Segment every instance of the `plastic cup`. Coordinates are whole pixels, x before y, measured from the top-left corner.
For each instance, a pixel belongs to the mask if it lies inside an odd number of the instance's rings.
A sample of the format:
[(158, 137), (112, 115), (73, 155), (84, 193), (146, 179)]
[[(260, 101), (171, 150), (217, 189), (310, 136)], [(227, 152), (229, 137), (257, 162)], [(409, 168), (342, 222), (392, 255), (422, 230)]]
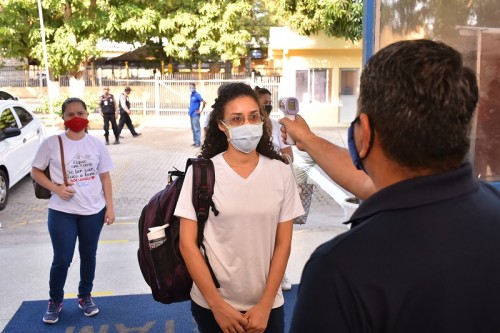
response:
[(156, 227), (149, 228), (149, 231), (147, 235), (149, 241), (167, 237), (166, 236), (165, 229), (168, 225), (167, 223), (167, 225)]

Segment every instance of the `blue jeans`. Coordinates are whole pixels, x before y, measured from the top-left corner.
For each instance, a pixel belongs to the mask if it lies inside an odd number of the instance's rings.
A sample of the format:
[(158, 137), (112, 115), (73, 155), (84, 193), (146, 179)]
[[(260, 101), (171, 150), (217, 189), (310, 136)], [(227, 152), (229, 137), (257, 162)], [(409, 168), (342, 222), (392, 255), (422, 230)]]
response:
[(91, 294), (95, 274), (96, 262), (96, 255), (98, 242), (104, 221), (105, 208), (98, 213), (91, 215), (81, 215), (66, 213), (57, 210), (49, 209), (48, 214), (48, 228), (51, 239), (53, 250), (53, 259), (50, 271), (50, 277), (49, 284), (50, 290), (49, 295), (52, 300), (62, 300), (64, 296), (64, 286), (66, 281), (68, 270), (72, 260), (75, 248), (77, 238), (78, 238), (80, 259), (80, 281), (78, 291), (78, 297), (86, 296)]
[(195, 145), (200, 145), (201, 130), (200, 123), (200, 117), (198, 116), (192, 116), (191, 118), (190, 116), (191, 123), (191, 127), (193, 135), (193, 140)]
[[(192, 314), (198, 326), (198, 330), (202, 333), (223, 333), (216, 321), (214, 316), (211, 310), (202, 307), (195, 303), (196, 302), (191, 301), (191, 308)], [(276, 308), (271, 310), (269, 318), (266, 329), (263, 333), (284, 333), (284, 308), (283, 306)]]

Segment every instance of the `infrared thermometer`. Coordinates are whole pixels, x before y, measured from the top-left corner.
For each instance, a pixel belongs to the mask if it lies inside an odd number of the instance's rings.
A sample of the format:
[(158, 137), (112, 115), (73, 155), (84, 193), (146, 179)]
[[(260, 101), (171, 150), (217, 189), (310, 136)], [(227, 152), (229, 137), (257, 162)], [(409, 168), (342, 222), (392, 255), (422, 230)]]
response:
[[(297, 98), (293, 97), (284, 97), (279, 99), (278, 106), (279, 108), (283, 113), (285, 117), (291, 120), (295, 120), (295, 116), (299, 111), (299, 103)], [(295, 141), (287, 134), (287, 139), (286, 137), (287, 144), (291, 145), (295, 145)]]

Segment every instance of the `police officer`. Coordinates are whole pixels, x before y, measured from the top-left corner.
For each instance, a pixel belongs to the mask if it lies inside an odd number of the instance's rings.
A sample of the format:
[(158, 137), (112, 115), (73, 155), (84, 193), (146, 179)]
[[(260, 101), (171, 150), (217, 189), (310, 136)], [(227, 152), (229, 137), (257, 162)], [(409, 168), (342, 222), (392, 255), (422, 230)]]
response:
[(104, 128), (104, 134), (106, 142), (106, 145), (109, 145), (109, 123), (111, 123), (112, 128), (114, 136), (115, 136), (115, 140), (113, 144), (120, 144), (118, 126), (116, 122), (117, 113), (115, 100), (113, 95), (109, 93), (109, 87), (104, 87), (104, 94), (100, 98), (100, 102), (101, 114), (103, 117), (104, 125), (103, 130)]
[(126, 87), (124, 91), (120, 96), (119, 105), (120, 115), (120, 119), (118, 129), (118, 133), (120, 135), (125, 123), (133, 136), (133, 137), (137, 137), (142, 134), (136, 132), (130, 117), (131, 112), (130, 107), (129, 95), (131, 91), (131, 87)]

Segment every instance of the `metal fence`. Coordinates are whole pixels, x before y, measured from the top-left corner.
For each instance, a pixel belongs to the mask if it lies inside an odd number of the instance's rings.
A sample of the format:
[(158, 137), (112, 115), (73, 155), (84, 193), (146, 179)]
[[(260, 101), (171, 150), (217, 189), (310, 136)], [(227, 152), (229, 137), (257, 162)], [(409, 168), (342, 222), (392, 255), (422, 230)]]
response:
[[(85, 78), (85, 87), (90, 89), (91, 93), (97, 95), (101, 93), (103, 87), (110, 87), (111, 91), (117, 98), (126, 86), (130, 86), (133, 90), (130, 96), (131, 108), (134, 113), (146, 116), (179, 116), (187, 114), (190, 96), (189, 83), (195, 83), (198, 91), (207, 102), (207, 110), (210, 110), (217, 95), (217, 90), (221, 84), (232, 82), (244, 82), (253, 87), (257, 86), (268, 89), (272, 94), (273, 104), (275, 108), (271, 114), (273, 118), (281, 117), (277, 110), (281, 76), (258, 76), (253, 73), (249, 76), (245, 74), (209, 73), (202, 72), (176, 73), (146, 78), (133, 78), (125, 79), (94, 76), (88, 69)], [(47, 90), (47, 85), (45, 73), (34, 69), (20, 70), (1, 68), (0, 73), (0, 87), (13, 88), (20, 91), (25, 87), (36, 87), (41, 97)], [(58, 81), (60, 89), (68, 92), (69, 82), (69, 76), (60, 76)]]
[[(247, 80), (251, 78), (256, 80), (260, 78), (263, 80), (274, 80), (274, 78), (282, 76), (279, 72), (275, 70), (276, 74), (264, 77), (259, 76), (255, 76), (255, 73), (222, 73), (200, 72), (196, 71), (190, 72), (175, 72), (171, 74), (159, 75), (152, 70), (146, 69), (131, 71), (125, 71), (121, 68), (98, 70), (88, 66), (85, 71), (85, 86), (89, 87), (112, 86), (117, 86), (121, 84), (120, 81), (129, 79), (134, 80), (154, 80), (156, 76), (161, 80), (188, 80), (192, 81), (205, 80)], [(5, 87), (47, 87), (46, 73), (39, 66), (29, 66), (29, 69), (19, 69), (12, 67), (8, 67), (0, 68), (0, 88)], [(60, 87), (69, 87), (70, 77), (67, 75), (62, 75), (57, 78)]]
[[(141, 113), (145, 116), (177, 116), (186, 115), (189, 105), (190, 96), (189, 83), (195, 83), (197, 90), (207, 102), (207, 110), (210, 110), (213, 103), (217, 95), (218, 88), (223, 84), (233, 82), (244, 82), (253, 87), (257, 85), (268, 89), (272, 94), (273, 104), (277, 105), (279, 90), (280, 77), (248, 77), (239, 79), (226, 79), (188, 80), (168, 79), (140, 80), (136, 79), (132, 80), (115, 80), (115, 85), (122, 87), (129, 86), (133, 89), (130, 97), (131, 107), (133, 111)], [(276, 118), (280, 117), (276, 109), (271, 116)]]
[(0, 68), (0, 87), (29, 87), (46, 86), (45, 75), (41, 72), (37, 70), (20, 70), (12, 68)]

